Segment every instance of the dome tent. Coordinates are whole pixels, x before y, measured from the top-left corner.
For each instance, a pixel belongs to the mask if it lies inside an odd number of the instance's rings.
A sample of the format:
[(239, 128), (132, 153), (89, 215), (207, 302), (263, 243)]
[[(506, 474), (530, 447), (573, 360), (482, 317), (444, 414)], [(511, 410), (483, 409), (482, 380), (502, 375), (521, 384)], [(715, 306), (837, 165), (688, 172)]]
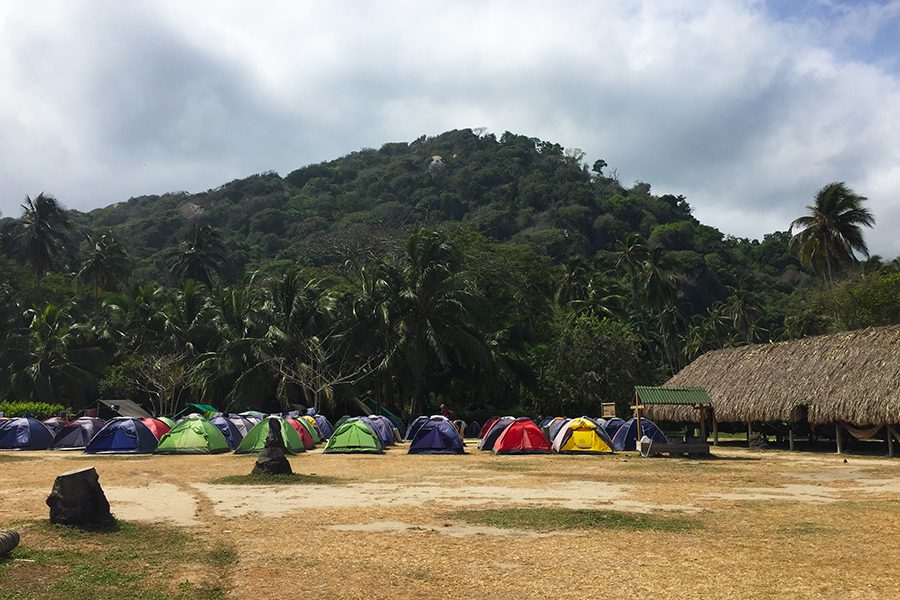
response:
[(305, 451), (303, 442), (294, 427), (285, 420), (279, 417), (268, 417), (253, 427), (243, 439), (240, 443), (235, 451), (237, 454), (261, 452), (265, 446), (265, 440), (268, 434), (269, 420), (276, 419), (281, 432), (283, 444), (286, 451), (293, 453), (299, 453)]
[(603, 427), (606, 432), (611, 439), (614, 438), (616, 433), (621, 426), (625, 423), (625, 420), (617, 417), (612, 417), (603, 422)]
[(429, 416), (422, 415), (414, 419), (409, 425), (403, 438), (406, 441), (411, 441), (415, 436), (419, 429), (423, 424), (429, 420)]
[(498, 454), (519, 454), (550, 453), (551, 445), (542, 431), (530, 418), (520, 417), (506, 427), (493, 444), (493, 453)]
[(471, 421), (467, 426), (464, 433), (464, 438), (477, 438), (480, 432), (481, 426), (477, 421)]
[(559, 453), (613, 453), (612, 443), (604, 430), (593, 421), (585, 417), (581, 417), (570, 420), (559, 431), (552, 444), (552, 449)]
[(482, 438), (478, 445), (478, 449), (484, 451), (489, 451), (493, 450), (494, 444), (506, 428), (514, 422), (515, 418), (511, 416), (505, 416), (496, 420), (488, 432)]
[(66, 419), (62, 417), (57, 416), (55, 417), (51, 417), (42, 421), (42, 424), (46, 426), (51, 432), (54, 436), (60, 432), (68, 423)]
[(158, 440), (170, 430), (170, 426), (163, 421), (155, 418), (141, 418), (140, 420), (153, 434)]
[(176, 421), (171, 418), (162, 416), (156, 417), (156, 419), (167, 425), (170, 429), (174, 427), (176, 425)]
[(240, 429), (233, 421), (221, 414), (209, 418), (209, 422), (213, 425), (218, 428), (225, 438), (227, 444), (230, 449), (235, 449), (243, 438), (244, 434)]
[(318, 414), (311, 415), (316, 422), (323, 438), (324, 439), (329, 439), (333, 434), (335, 430), (331, 423), (324, 415)]
[(178, 424), (163, 436), (158, 445), (155, 453), (164, 454), (210, 454), (230, 451), (225, 437), (217, 427), (202, 417), (196, 418), (188, 418)]
[(117, 417), (108, 421), (91, 440), (85, 449), (85, 453), (92, 454), (114, 454), (118, 453), (133, 454), (152, 453), (158, 445), (158, 440), (147, 426), (142, 423), (140, 419), (125, 417)]
[[(620, 451), (633, 451), (637, 449), (637, 423), (635, 418), (631, 418), (623, 423), (617, 430), (615, 435), (612, 439), (612, 444), (615, 450)], [(655, 442), (663, 443), (667, 443), (668, 439), (655, 423), (645, 418), (641, 418), (641, 423), (642, 435), (647, 436)]]
[(385, 447), (396, 444), (396, 441), (389, 420), (379, 415), (370, 415), (359, 418), (368, 425), (379, 437), (382, 443)]
[(80, 450), (85, 448), (100, 429), (105, 425), (105, 421), (101, 419), (89, 417), (80, 417), (67, 424), (54, 438), (51, 449), (56, 450)]
[(0, 419), (0, 449), (31, 450), (47, 450), (53, 442), (53, 433), (43, 423), (31, 417), (20, 417), (8, 419)]
[(335, 430), (325, 447), (324, 453), (383, 453), (384, 448), (378, 435), (362, 420), (356, 418), (352, 418), (347, 420)]
[(441, 416), (433, 416), (420, 427), (413, 440), (408, 451), (409, 454), (461, 454), (465, 453), (463, 440), (456, 429), (449, 420)]
[(307, 424), (301, 418), (283, 417), (284, 420), (296, 431), (302, 442), (305, 450), (309, 450), (315, 448), (315, 442)]

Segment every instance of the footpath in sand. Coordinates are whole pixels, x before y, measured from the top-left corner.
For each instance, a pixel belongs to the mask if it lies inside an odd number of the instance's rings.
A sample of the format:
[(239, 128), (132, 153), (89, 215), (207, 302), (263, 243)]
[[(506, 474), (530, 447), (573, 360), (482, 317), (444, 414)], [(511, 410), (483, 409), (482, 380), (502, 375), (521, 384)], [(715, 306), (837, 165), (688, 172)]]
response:
[[(249, 473), (254, 458), (231, 455), (110, 457), (52, 453), (18, 453), (20, 460), (0, 462), (0, 526), (48, 516), (45, 501), (56, 474), (94, 465), (116, 516), (127, 521), (166, 522), (232, 546), (239, 557), (233, 570), (231, 597), (273, 597), (290, 585), (292, 597), (390, 598), (423, 597), (469, 598), (487, 594), (497, 598), (585, 597), (566, 581), (628, 582), (628, 596), (766, 598), (782, 596), (801, 598), (892, 598), (900, 584), (900, 460), (825, 455), (716, 449), (717, 460), (645, 459), (635, 456), (496, 456), (472, 450), (465, 456), (409, 456), (401, 445), (382, 456), (336, 456), (314, 451), (290, 458), (295, 472), (336, 477), (335, 483), (280, 486), (240, 486), (212, 483), (217, 477)], [(702, 526), (686, 532), (608, 530), (531, 531), (472, 525), (453, 517), (454, 512), (470, 508), (553, 507), (685, 515)]]

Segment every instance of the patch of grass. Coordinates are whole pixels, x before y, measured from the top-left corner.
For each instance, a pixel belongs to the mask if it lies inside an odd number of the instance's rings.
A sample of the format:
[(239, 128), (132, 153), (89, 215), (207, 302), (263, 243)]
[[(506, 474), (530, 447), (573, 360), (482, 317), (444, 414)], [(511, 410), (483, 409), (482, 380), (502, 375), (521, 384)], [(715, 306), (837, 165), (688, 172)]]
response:
[(624, 512), (604, 509), (524, 508), (512, 508), (508, 509), (494, 509), (462, 510), (447, 514), (448, 518), (460, 520), (474, 524), (513, 529), (528, 529), (544, 531), (575, 529), (621, 529), (637, 531), (647, 531), (680, 532), (698, 529), (703, 526), (697, 521), (687, 517)]
[(203, 561), (209, 564), (220, 567), (228, 567), (237, 562), (237, 553), (231, 546), (219, 545), (208, 551), (203, 557)]
[(806, 535), (824, 533), (828, 531), (828, 528), (811, 523), (798, 523), (798, 524), (788, 529), (787, 532), (792, 535)]
[(23, 456), (7, 454), (0, 454), (0, 462), (19, 462), (23, 461), (32, 460), (31, 458)]
[(275, 475), (237, 475), (222, 477), (213, 480), (209, 483), (216, 484), (239, 485), (286, 485), (309, 484), (324, 484), (335, 483), (339, 479), (331, 477), (316, 475), (309, 475), (294, 473), (293, 474)]
[[(209, 564), (226, 565), (234, 563), (237, 557), (233, 549), (219, 544), (209, 551), (207, 539), (190, 536), (175, 527), (120, 522), (114, 526), (91, 531), (51, 525), (43, 521), (29, 523), (21, 529), (22, 543), (5, 559), (0, 561), (0, 600), (25, 600), (49, 598), (64, 598), (71, 600), (114, 598), (118, 600), (182, 598), (186, 600), (224, 598), (228, 585), (223, 580), (225, 569), (210, 569)], [(191, 573), (189, 583), (183, 574)]]
[(478, 468), (496, 471), (507, 472), (528, 472), (536, 470), (534, 465), (530, 464), (512, 462), (514, 461), (493, 461), (478, 465)]

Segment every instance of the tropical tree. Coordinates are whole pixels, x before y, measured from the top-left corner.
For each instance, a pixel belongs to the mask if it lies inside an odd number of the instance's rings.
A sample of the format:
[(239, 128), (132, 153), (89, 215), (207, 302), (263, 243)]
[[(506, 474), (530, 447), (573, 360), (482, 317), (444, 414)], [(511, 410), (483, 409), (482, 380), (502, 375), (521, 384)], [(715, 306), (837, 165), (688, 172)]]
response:
[(226, 254), (224, 245), (218, 232), (206, 224), (195, 224), (189, 232), (187, 239), (182, 242), (171, 268), (173, 274), (180, 282), (192, 279), (212, 287), (215, 276), (219, 274), (224, 263)]
[(27, 330), (23, 331), (15, 352), (8, 355), (11, 361), (11, 386), (21, 399), (30, 401), (55, 402), (76, 406), (84, 399), (96, 382), (95, 371), (99, 363), (99, 349), (91, 342), (89, 334), (83, 325), (74, 321), (66, 309), (50, 305), (40, 310), (27, 311), (30, 321)]
[(19, 236), (21, 255), (32, 266), (38, 286), (41, 278), (65, 252), (68, 241), (67, 232), (70, 226), (69, 220), (62, 205), (52, 196), (42, 193), (33, 199), (27, 196), (21, 207), (24, 211), (20, 221), (22, 226)]
[(130, 270), (130, 261), (124, 248), (109, 230), (103, 233), (86, 236), (86, 252), (82, 262), (78, 277), (81, 281), (91, 284), (95, 303), (99, 298), (99, 291), (117, 290), (127, 278)]
[(857, 194), (843, 182), (833, 182), (818, 190), (813, 204), (807, 206), (809, 213), (794, 220), (788, 229), (791, 235), (790, 248), (806, 267), (821, 273), (829, 284), (833, 284), (834, 271), (847, 267), (858, 262), (856, 252), (868, 257), (868, 249), (863, 238), (862, 227), (872, 227), (876, 221), (869, 211), (861, 205), (867, 199)]

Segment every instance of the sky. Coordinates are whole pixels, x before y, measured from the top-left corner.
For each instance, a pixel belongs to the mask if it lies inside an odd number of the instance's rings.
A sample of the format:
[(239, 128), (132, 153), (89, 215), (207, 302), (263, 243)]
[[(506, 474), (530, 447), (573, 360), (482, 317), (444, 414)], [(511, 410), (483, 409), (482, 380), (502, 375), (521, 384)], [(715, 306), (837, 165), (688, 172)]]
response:
[(840, 2), (832, 0), (709, 1), (670, 0), (586, 1), (475, 0), (389, 1), (79, 0), (0, 0), (0, 214), (18, 217), (24, 196), (51, 193), (67, 207), (87, 210), (142, 195), (178, 191), (199, 192), (251, 174), (274, 170), (284, 175), (301, 166), (394, 141), (408, 141), (454, 129), (483, 127), (499, 136), (506, 130), (583, 150), (588, 165), (602, 157), (626, 187), (637, 181), (650, 183), (655, 194), (684, 194), (698, 219), (732, 235), (755, 238), (788, 227), (825, 184), (842, 180), (864, 197), (878, 224), (866, 234), (871, 252), (893, 259), (900, 251), (900, 0)]

